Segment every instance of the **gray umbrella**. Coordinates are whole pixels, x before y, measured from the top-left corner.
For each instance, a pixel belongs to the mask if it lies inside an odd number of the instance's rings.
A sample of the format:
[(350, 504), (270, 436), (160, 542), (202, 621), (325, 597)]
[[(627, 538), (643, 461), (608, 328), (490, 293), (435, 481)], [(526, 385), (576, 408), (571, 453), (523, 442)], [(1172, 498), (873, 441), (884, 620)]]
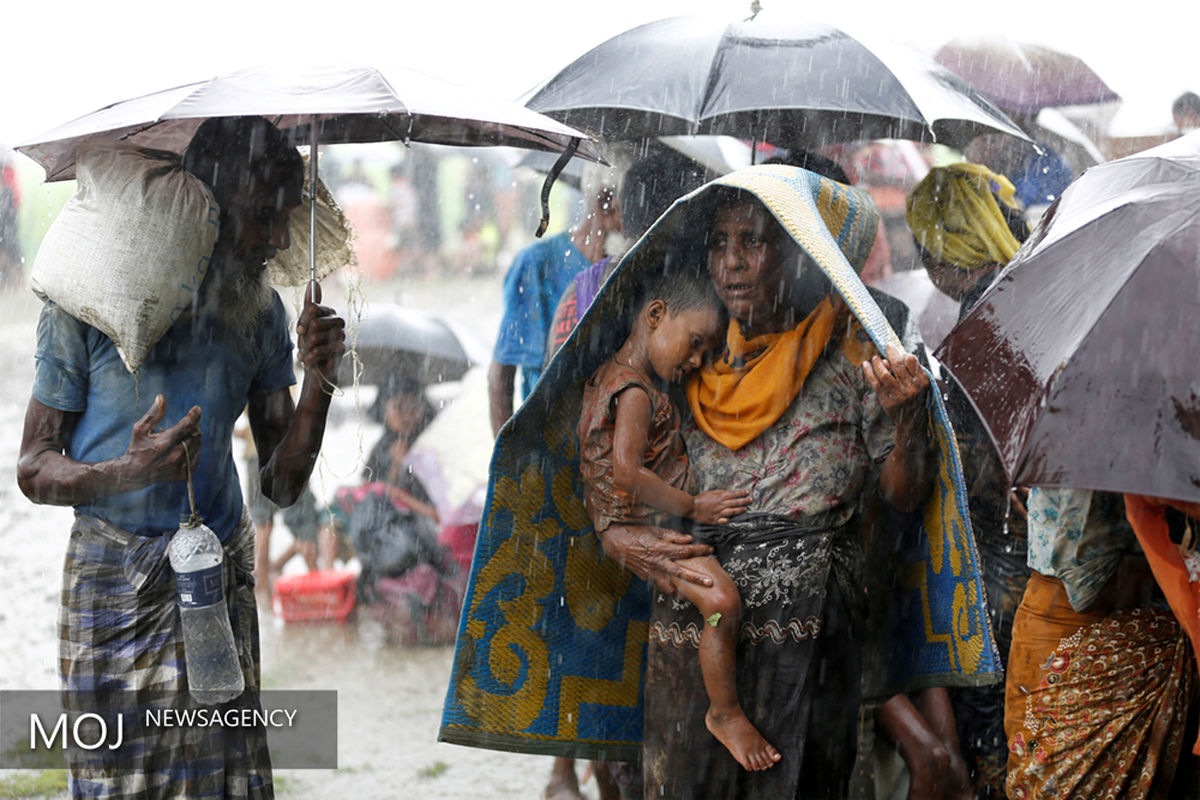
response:
[[(366, 309), (356, 331), (350, 331), (362, 369), (360, 381), (370, 384), (387, 384), (390, 380), (405, 379), (421, 385), (461, 379), (471, 367), (485, 363), (489, 360), (488, 348), (475, 335), (455, 322), (420, 310), (391, 304), (373, 304)], [(352, 359), (343, 359), (343, 371), (349, 371)]]
[(961, 384), (986, 425), (1013, 484), (1068, 487), (1133, 493), (1200, 501), (1200, 378), (1195, 368), (1200, 339), (1195, 310), (1200, 306), (1200, 137), (1199, 133), (1085, 171), (1050, 209), (1040, 226), (966, 317), (949, 334), (935, 354)]
[[(77, 150), (92, 144), (119, 142), (181, 153), (205, 118), (264, 115), (299, 144), (311, 145), (310, 185), (317, 185), (317, 145), (348, 142), (411, 141), (464, 146), (510, 146), (561, 153), (558, 169), (574, 153), (598, 159), (583, 134), (514, 103), (405, 68), (379, 68), (362, 65), (262, 65), (109, 105), (19, 145), (16, 149), (45, 167), (47, 182), (73, 178)], [(543, 191), (543, 219), (539, 236), (549, 220), (546, 199), (557, 169), (550, 174)], [(310, 252), (315, 255), (315, 242), (310, 240)], [(315, 260), (311, 280), (315, 281)]]
[(725, 134), (791, 147), (813, 148), (839, 141), (886, 138), (928, 140), (959, 146), (979, 134), (1002, 132), (1027, 141), (1028, 137), (999, 110), (952, 72), (914, 51), (888, 43), (867, 44), (826, 23), (773, 17), (764, 12), (747, 21), (727, 23), (690, 15), (657, 21), (621, 33), (576, 59), (530, 95), (526, 106), (606, 140), (668, 135)]
[[(559, 153), (582, 140), (581, 133), (511, 102), (412, 70), (355, 65), (262, 65), (109, 105), (18, 145), (16, 149), (45, 167), (47, 182), (74, 178), (75, 153), (79, 147), (96, 143), (120, 142), (181, 153), (200, 124), (209, 117), (262, 115), (290, 134), (297, 144), (395, 141), (478, 146), (504, 145)], [(593, 154), (586, 141), (580, 149), (581, 156)]]

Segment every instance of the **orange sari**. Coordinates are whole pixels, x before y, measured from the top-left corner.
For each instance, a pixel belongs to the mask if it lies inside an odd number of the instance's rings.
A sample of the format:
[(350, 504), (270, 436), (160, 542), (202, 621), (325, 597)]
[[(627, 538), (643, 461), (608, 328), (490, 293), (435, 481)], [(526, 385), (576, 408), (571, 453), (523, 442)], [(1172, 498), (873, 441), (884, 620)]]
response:
[(1006, 683), (1005, 729), (1009, 745), (1007, 789), (1009, 799), (1044, 798), (1135, 800), (1168, 796), (1182, 747), (1187, 714), (1196, 686), (1196, 667), (1190, 643), (1170, 611), (1148, 605), (1104, 615), (1074, 612), (1061, 581), (1033, 572), (1014, 620)]
[[(1182, 549), (1172, 542), (1166, 519), (1166, 506), (1162, 503), (1143, 496), (1125, 494), (1126, 515), (1142, 547), (1155, 578), (1177, 620), (1186, 634), (1198, 659), (1200, 659), (1200, 576), (1192, 579), (1200, 565), (1196, 560), (1196, 553), (1192, 552), (1187, 558), (1193, 561), (1190, 571)], [(1200, 508), (1197, 504), (1179, 503), (1180, 508), (1190, 515), (1197, 516)], [(1200, 754), (1200, 738), (1193, 746), (1193, 753)]]

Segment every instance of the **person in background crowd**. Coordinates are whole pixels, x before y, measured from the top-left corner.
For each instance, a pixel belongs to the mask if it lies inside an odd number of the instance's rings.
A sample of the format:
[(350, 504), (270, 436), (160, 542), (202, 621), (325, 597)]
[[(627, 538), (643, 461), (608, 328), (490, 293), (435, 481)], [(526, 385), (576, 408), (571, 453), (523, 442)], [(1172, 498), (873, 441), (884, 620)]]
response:
[(22, 257), (18, 232), (18, 216), (21, 200), (16, 170), (7, 152), (0, 148), (0, 288), (15, 288), (21, 283), (22, 273), (21, 267)]
[[(1062, 156), (1053, 149), (1041, 142), (1037, 142), (1037, 148), (1024, 141), (1002, 134), (988, 134), (974, 138), (963, 153), (968, 161), (986, 166), (997, 174), (1005, 176), (1013, 185), (1015, 201), (1026, 213), (1043, 209), (1059, 197), (1076, 175)], [(1024, 120), (1024, 125), (1032, 126), (1032, 120)], [(1023, 121), (1018, 118), (1017, 123), (1021, 126)]]
[(489, 411), (493, 432), (497, 433), (513, 412), (517, 370), (521, 370), (521, 385), (517, 398), (520, 403), (529, 395), (540, 374), (545, 356), (545, 347), (555, 307), (564, 291), (577, 274), (606, 255), (606, 247), (620, 246), (609, 241), (610, 237), (622, 233), (617, 184), (598, 171), (588, 170), (593, 179), (585, 181), (586, 213), (581, 223), (573, 228), (529, 245), (517, 254), (504, 279), (504, 312), (488, 375)]
[[(1029, 495), (1029, 563), (1032, 571), (1012, 627), (1012, 643), (1007, 666), (1005, 728), (1008, 739), (1007, 796), (1021, 800), (1037, 798), (1196, 798), (1200, 784), (1194, 757), (1180, 763), (1181, 749), (1195, 739), (1196, 662), (1191, 641), (1158, 588), (1189, 584), (1187, 572), (1173, 539), (1186, 529), (1188, 517), (1147, 498), (1093, 491), (1034, 487)], [(1160, 576), (1147, 559), (1172, 552), (1182, 574), (1179, 583)], [(1197, 618), (1194, 599), (1187, 618), (1194, 630)]]
[[(663, 150), (638, 159), (631, 165), (622, 178), (619, 202), (623, 243), (630, 245), (637, 241), (676, 199), (703, 185), (706, 179), (705, 171), (692, 160), (672, 150)], [(549, 361), (566, 340), (593, 301), (601, 286), (616, 267), (623, 251), (607, 255), (578, 274), (562, 294), (555, 308), (546, 344), (545, 364)]]
[[(1011, 182), (980, 164), (961, 163), (934, 169), (908, 194), (906, 217), (924, 266), (935, 286), (960, 303), (960, 319), (972, 309), (1027, 236), (1027, 228)], [(957, 384), (948, 380), (944, 388), (947, 409), (958, 441), (964, 478), (968, 487), (971, 524), (976, 539), (994, 633), (1002, 661), (1008, 658), (1013, 617), (1030, 573), (1026, 564), (1027, 541), (1021, 497), (1014, 497), (984, 425)], [(1002, 798), (1007, 751), (1004, 733), (1004, 686), (957, 688), (951, 692), (961, 745), (978, 798)]]
[(1172, 114), (1177, 131), (1181, 135), (1200, 129), (1200, 96), (1194, 92), (1188, 91), (1176, 98), (1172, 106)]
[[(246, 467), (245, 486), (245, 504), (255, 531), (255, 586), (265, 595), (269, 597), (273, 580), (294, 556), (301, 555), (310, 571), (317, 569), (317, 545), (319, 522), (316, 499), (307, 485), (299, 501), (282, 510), (263, 495), (258, 475), (260, 463), (252, 435), (248, 426), (240, 426), (234, 429), (234, 436), (244, 441), (243, 459)], [(283, 522), (294, 538), (285, 551), (275, 560), (270, 559), (270, 544), (276, 513), (282, 511)]]

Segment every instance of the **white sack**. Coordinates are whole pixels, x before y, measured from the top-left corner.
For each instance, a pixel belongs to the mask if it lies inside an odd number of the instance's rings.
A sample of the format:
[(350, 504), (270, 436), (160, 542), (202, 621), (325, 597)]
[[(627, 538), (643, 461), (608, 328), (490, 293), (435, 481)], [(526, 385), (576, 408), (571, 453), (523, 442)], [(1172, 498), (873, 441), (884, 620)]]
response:
[(219, 227), (219, 208), (210, 190), (197, 178), (184, 170), (176, 154), (124, 145), (105, 145), (79, 150), (77, 161), (78, 190), (51, 225), (35, 258), (31, 276), (32, 290), (43, 299), (51, 299), (70, 315), (110, 336), (129, 372), (137, 371), (148, 353), (179, 315), (188, 308), (209, 266)]

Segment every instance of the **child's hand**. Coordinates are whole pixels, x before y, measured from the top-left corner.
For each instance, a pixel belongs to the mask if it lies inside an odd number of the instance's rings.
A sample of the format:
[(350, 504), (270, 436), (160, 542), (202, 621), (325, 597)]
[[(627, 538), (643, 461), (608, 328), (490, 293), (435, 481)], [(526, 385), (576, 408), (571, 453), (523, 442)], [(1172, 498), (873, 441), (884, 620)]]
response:
[(729, 518), (745, 512), (751, 503), (751, 494), (745, 490), (713, 490), (699, 494), (694, 497), (694, 506), (691, 518), (699, 522), (710, 524), (724, 524), (728, 522)]

